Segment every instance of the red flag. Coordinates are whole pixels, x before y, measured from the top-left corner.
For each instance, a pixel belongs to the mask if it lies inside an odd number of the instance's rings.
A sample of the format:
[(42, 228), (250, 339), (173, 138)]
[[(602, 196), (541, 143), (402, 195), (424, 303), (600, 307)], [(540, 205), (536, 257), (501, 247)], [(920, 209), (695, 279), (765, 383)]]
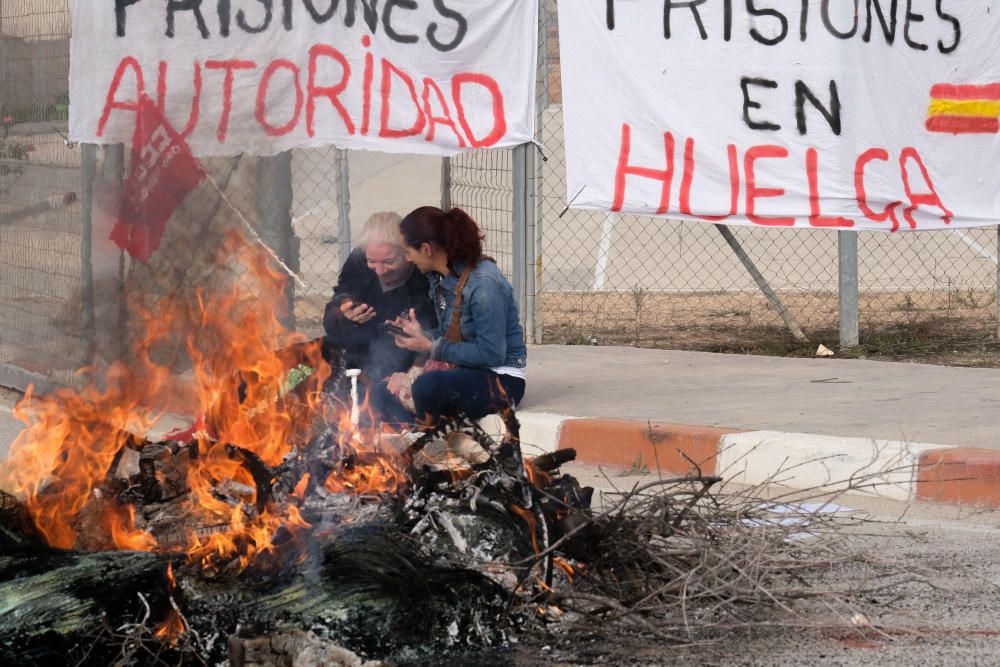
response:
[(139, 102), (133, 139), (131, 164), (124, 188), (124, 195), (118, 220), (111, 233), (111, 240), (133, 257), (145, 263), (158, 248), (168, 219), (189, 193), (199, 185), (206, 175), (184, 140), (161, 114), (152, 100), (146, 95), (142, 95)]

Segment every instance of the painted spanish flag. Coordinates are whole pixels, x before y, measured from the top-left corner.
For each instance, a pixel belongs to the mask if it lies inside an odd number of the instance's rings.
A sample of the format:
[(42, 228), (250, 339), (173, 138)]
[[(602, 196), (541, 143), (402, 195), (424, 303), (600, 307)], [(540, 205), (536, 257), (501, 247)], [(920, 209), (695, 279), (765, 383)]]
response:
[(1000, 84), (968, 85), (936, 84), (931, 89), (931, 98), (926, 125), (927, 131), (953, 134), (986, 133), (1000, 133)]

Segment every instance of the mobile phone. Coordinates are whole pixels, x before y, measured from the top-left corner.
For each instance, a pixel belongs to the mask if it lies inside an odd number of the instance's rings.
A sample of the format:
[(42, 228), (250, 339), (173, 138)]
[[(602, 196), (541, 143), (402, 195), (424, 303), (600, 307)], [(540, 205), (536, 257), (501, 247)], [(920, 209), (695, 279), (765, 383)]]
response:
[(401, 336), (406, 336), (408, 335), (405, 330), (393, 324), (389, 323), (382, 323), (383, 328), (391, 334)]

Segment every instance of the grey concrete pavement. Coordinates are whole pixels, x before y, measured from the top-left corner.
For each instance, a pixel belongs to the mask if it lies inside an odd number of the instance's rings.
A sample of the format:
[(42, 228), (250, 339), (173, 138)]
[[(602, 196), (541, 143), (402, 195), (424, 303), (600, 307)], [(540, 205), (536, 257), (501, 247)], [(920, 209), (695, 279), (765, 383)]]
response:
[(572, 416), (651, 420), (693, 425), (797, 432), (1000, 449), (1000, 369), (979, 369), (858, 360), (785, 358), (613, 347), (565, 346), (534, 346), (529, 349), (528, 390), (521, 409)]
[[(649, 420), (701, 426), (719, 426), (751, 430), (771, 430), (1000, 449), (1000, 369), (979, 369), (856, 360), (783, 358), (613, 347), (567, 346), (532, 346), (529, 351), (528, 388), (522, 410), (571, 416)], [(19, 394), (5, 391), (0, 392), (0, 456), (22, 426), (9, 412)]]
[(20, 399), (21, 395), (17, 392), (4, 388), (0, 387), (0, 460), (5, 460), (10, 446), (21, 430), (24, 424), (15, 418), (12, 413), (15, 403)]

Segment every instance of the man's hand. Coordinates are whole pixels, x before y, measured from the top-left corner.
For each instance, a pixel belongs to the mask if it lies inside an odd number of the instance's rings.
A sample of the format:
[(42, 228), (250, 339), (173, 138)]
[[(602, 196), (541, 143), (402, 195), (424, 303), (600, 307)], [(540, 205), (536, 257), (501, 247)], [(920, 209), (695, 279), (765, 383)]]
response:
[(361, 325), (371, 321), (376, 315), (375, 309), (365, 303), (356, 304), (352, 299), (346, 299), (340, 303), (340, 312), (345, 318), (353, 323)]
[(391, 333), (397, 346), (404, 349), (419, 353), (430, 353), (432, 348), (432, 342), (424, 333), (416, 317), (414, 309), (410, 309), (410, 315), (409, 319), (398, 318), (386, 322), (402, 330), (402, 334)]

